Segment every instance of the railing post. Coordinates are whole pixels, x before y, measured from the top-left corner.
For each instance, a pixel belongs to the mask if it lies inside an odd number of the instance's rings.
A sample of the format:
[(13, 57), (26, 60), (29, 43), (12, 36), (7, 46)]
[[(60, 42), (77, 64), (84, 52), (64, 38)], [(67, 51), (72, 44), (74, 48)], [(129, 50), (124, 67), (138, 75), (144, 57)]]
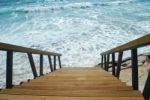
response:
[(36, 70), (33, 57), (31, 53), (27, 53), (28, 55), (29, 60), (33, 74), (33, 75), (35, 79), (38, 75), (36, 71)]
[(103, 68), (103, 60), (104, 56), (102, 54), (101, 56), (101, 68)]
[(53, 69), (51, 57), (49, 54), (48, 57), (50, 68), (51, 72), (53, 72)]
[(44, 55), (40, 54), (40, 76), (44, 75), (43, 74), (43, 56)]
[(107, 63), (106, 59), (107, 61), (106, 55), (104, 55), (104, 69), (106, 70)]
[(58, 55), (59, 67), (62, 68), (61, 63), (60, 55), (59, 57)]
[(115, 53), (112, 53), (112, 75), (116, 76), (115, 75), (116, 72), (115, 67)]
[(109, 60), (110, 54), (107, 54), (107, 60), (106, 71), (110, 70), (109, 69)]
[(132, 49), (131, 52), (132, 66), (132, 86), (134, 90), (138, 90), (138, 65), (137, 52), (137, 47), (136, 49)]
[(147, 79), (145, 85), (143, 92), (143, 97), (144, 95), (145, 100), (149, 100), (150, 98), (150, 71), (149, 71)]
[(54, 72), (56, 69), (56, 56), (54, 56)]
[(121, 67), (122, 60), (123, 52), (124, 51), (120, 51), (118, 56), (118, 60), (117, 67), (116, 77), (119, 79)]
[(12, 88), (13, 85), (12, 85), (13, 71), (13, 52), (11, 51), (7, 51), (7, 57), (6, 62), (7, 60), (6, 67), (6, 88)]

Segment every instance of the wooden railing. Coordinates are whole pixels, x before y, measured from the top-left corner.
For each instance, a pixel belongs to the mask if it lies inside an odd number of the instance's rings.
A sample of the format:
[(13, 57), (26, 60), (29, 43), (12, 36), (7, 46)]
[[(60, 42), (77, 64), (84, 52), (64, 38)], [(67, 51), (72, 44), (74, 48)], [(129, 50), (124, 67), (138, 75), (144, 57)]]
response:
[[(34, 78), (38, 77), (38, 76), (35, 65), (34, 60), (32, 54), (39, 54), (40, 56), (40, 76), (43, 75), (43, 57), (45, 54), (48, 58), (50, 68), (51, 72), (55, 71), (56, 69), (56, 57), (58, 57), (58, 62), (60, 69), (61, 67), (61, 62), (60, 58), (61, 54), (57, 53), (44, 51), (35, 49), (28, 48), (14, 45), (4, 43), (0, 43), (0, 50), (5, 51), (7, 52), (6, 65), (6, 88), (12, 88), (13, 84), (12, 83), (13, 78), (12, 80), (13, 74), (13, 53), (16, 52), (27, 53), (28, 57), (31, 67)], [(51, 56), (53, 57), (53, 61), (54, 61), (52, 65), (52, 61)]]
[[(118, 78), (119, 78), (121, 69), (121, 65), (123, 56), (123, 52), (127, 50), (131, 50), (131, 54), (132, 68), (132, 86), (134, 90), (138, 90), (139, 85), (138, 74), (138, 60), (137, 56), (138, 54), (137, 49), (141, 47), (150, 45), (150, 34), (146, 35), (138, 39), (132, 41), (125, 44), (112, 49), (105, 52), (101, 53), (102, 59), (101, 63), (101, 67), (107, 71), (108, 71), (110, 62), (112, 63), (112, 74)], [(149, 100), (150, 96), (150, 71), (145, 85), (145, 87), (143, 92), (143, 96), (144, 96), (146, 100)], [(117, 64), (116, 66), (115, 56), (116, 58), (115, 54), (118, 53), (118, 56)], [(110, 61), (110, 56), (112, 57), (112, 61)]]

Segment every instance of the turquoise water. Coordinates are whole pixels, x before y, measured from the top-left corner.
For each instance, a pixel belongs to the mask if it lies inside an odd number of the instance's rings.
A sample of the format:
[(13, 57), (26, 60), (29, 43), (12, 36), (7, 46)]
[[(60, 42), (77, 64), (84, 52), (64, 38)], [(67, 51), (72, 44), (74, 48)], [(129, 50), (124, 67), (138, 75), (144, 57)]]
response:
[(0, 0), (0, 42), (4, 42), (9, 43), (21, 45), (23, 46), (36, 48), (44, 50), (55, 51), (63, 53), (62, 61), (64, 66), (92, 66), (98, 63), (100, 58), (99, 53), (106, 50), (124, 43), (144, 35), (150, 32), (150, 0)]
[[(62, 58), (62, 62), (63, 66), (77, 66), (88, 67), (93, 66), (100, 62), (100, 52), (104, 51), (137, 38), (146, 34), (150, 33), (150, 0), (0, 0), (0, 42), (4, 42), (29, 47), (45, 50), (59, 52), (63, 54)], [(14, 78), (17, 80), (13, 82), (16, 84), (22, 79), (24, 80), (31, 77), (32, 75), (28, 60), (25, 54), (15, 54), (14, 61)], [(5, 52), (0, 52), (1, 59), (0, 60), (0, 84), (4, 86), (5, 68)], [(37, 66), (39, 66), (38, 61), (39, 55), (35, 58)], [(149, 51), (150, 49), (141, 49), (140, 52)], [(45, 72), (49, 69), (45, 68)], [(25, 74), (29, 72), (31, 74)]]

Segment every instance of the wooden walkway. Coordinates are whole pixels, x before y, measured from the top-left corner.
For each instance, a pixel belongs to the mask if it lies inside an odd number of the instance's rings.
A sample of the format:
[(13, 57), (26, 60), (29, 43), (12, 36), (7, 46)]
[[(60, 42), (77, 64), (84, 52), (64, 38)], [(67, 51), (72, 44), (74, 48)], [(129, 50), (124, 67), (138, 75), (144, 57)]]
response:
[(63, 68), (61, 69), (51, 73), (44, 76), (42, 76), (34, 80), (32, 80), (27, 83), (23, 83), (23, 84), (19, 86), (15, 86), (11, 89), (9, 89), (1, 90), (0, 95), (0, 100), (145, 100), (139, 91), (134, 91), (131, 86), (126, 86), (126, 84), (117, 79), (107, 72), (104, 71), (97, 68)]

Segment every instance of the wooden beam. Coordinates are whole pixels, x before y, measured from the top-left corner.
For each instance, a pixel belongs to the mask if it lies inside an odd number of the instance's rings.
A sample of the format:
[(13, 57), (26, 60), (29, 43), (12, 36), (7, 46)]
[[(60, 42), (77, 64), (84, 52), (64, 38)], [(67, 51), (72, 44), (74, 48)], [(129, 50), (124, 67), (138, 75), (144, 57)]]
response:
[(54, 72), (56, 69), (56, 56), (54, 56)]
[(107, 63), (107, 59), (105, 54), (104, 56), (104, 69), (106, 70)]
[(37, 54), (50, 55), (61, 56), (61, 54), (59, 53), (49, 52), (35, 49), (25, 47), (14, 45), (4, 43), (0, 42), (0, 50), (9, 51), (7, 50), (11, 51), (16, 52), (28, 53)]
[(105, 56), (101, 55), (101, 68), (103, 68), (103, 65), (104, 57)]
[(106, 71), (110, 70), (109, 69), (109, 61), (110, 55), (108, 54), (107, 56), (107, 60)]
[(125, 44), (112, 49), (105, 52), (101, 53), (101, 55), (114, 53), (115, 52), (126, 51), (124, 50), (135, 49), (136, 48), (145, 46), (150, 45), (150, 34), (148, 34), (144, 36), (135, 40), (129, 42)]
[(7, 51), (6, 65), (6, 88), (12, 88), (13, 85), (12, 85), (13, 71), (13, 52), (11, 51)]
[(143, 92), (143, 97), (144, 95), (145, 100), (150, 100), (150, 72), (149, 70), (148, 75), (145, 85)]
[(115, 75), (116, 71), (115, 66), (115, 53), (112, 53), (112, 75), (116, 76)]
[(116, 77), (119, 79), (121, 68), (122, 59), (123, 55), (123, 51), (121, 51), (120, 53), (119, 51), (118, 59), (117, 68)]
[(59, 55), (58, 57), (59, 67), (62, 68), (61, 64), (61, 60)]
[(33, 74), (33, 75), (35, 79), (38, 75), (36, 71), (36, 70), (33, 57), (31, 53), (27, 53), (31, 67)]
[(51, 72), (53, 72), (53, 68), (51, 56), (49, 54), (48, 57), (50, 68)]
[(41, 53), (40, 58), (40, 76), (44, 75), (43, 74), (43, 55)]
[(138, 82), (139, 84), (138, 79), (138, 64), (137, 53), (137, 49), (132, 49), (131, 51), (132, 65), (132, 86), (134, 90), (138, 90)]

